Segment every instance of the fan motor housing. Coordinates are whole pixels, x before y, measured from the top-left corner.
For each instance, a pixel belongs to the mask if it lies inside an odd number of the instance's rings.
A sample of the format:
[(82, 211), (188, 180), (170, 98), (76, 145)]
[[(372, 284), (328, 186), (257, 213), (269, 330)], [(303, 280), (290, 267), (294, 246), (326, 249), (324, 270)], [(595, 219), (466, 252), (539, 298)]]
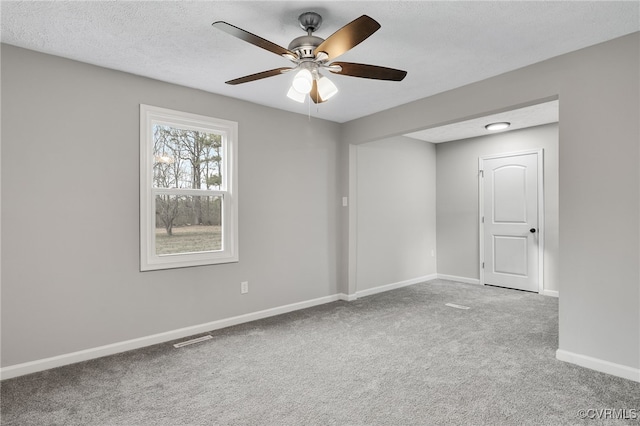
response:
[(301, 58), (313, 58), (316, 47), (320, 45), (325, 39), (311, 35), (306, 35), (295, 38), (289, 45), (287, 49), (297, 54)]

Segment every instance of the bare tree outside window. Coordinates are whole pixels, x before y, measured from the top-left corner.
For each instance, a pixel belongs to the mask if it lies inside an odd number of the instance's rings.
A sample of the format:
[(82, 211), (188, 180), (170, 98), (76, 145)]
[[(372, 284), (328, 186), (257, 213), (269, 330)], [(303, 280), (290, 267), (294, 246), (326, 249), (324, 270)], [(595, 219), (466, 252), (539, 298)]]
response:
[[(221, 135), (193, 130), (177, 128), (164, 125), (153, 125), (153, 187), (160, 188), (219, 190), (222, 184), (222, 165), (223, 147)], [(156, 198), (156, 251), (157, 255), (196, 252), (221, 249), (222, 201), (221, 196), (183, 195), (159, 194)]]

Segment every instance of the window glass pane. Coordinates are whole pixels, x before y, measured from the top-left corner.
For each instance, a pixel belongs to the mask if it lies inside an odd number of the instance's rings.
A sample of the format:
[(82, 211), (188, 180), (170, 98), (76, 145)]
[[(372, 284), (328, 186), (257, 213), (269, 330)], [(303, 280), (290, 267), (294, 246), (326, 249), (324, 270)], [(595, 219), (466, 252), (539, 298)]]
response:
[(210, 251), (222, 251), (222, 197), (216, 196), (167, 195), (162, 194), (155, 197), (156, 215), (155, 241), (156, 255), (161, 255)]
[(222, 179), (223, 146), (222, 135), (218, 134), (177, 128), (165, 125), (155, 124), (153, 128), (153, 186), (157, 188), (206, 189), (219, 190), (223, 184)]

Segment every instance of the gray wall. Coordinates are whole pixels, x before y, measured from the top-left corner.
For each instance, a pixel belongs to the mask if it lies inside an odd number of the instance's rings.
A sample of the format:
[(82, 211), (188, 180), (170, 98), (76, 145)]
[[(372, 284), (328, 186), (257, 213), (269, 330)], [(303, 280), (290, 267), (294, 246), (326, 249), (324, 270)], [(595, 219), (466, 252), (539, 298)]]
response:
[(544, 213), (545, 225), (544, 278), (545, 290), (559, 291), (557, 262), (559, 245), (558, 196), (558, 124), (542, 126), (439, 144), (436, 145), (437, 162), (437, 267), (438, 273), (466, 278), (479, 279), (478, 170), (478, 158), (487, 155), (520, 151), (540, 148), (544, 149)]
[(490, 112), (501, 111), (559, 97), (560, 101), (559, 156), (560, 231), (559, 254), (559, 346), (562, 350), (634, 368), (640, 367), (640, 192), (639, 116), (640, 112), (640, 32), (561, 56), (466, 86), (343, 124), (343, 141), (358, 144), (422, 129)]
[(357, 201), (355, 207), (357, 211), (357, 257), (356, 290), (361, 291), (389, 284), (396, 283), (436, 273), (436, 263), (430, 252), (436, 248), (436, 208), (435, 204), (436, 182), (436, 152), (433, 144), (404, 137), (396, 137), (357, 146)]
[[(636, 33), (341, 125), (313, 120), (236, 100), (6, 46), (2, 47), (2, 361), (3, 367), (322, 296), (352, 289), (353, 241), (349, 235), (355, 223), (348, 209), (339, 207), (339, 200), (353, 185), (347, 144), (361, 144), (463, 119), (560, 97), (559, 161), (560, 227), (559, 231), (560, 349), (635, 368), (640, 368), (640, 229), (639, 68), (640, 35)], [(138, 273), (138, 103), (144, 103), (238, 121), (240, 130), (240, 264)], [(239, 281), (250, 280), (250, 294), (239, 294)]]
[[(2, 53), (2, 361), (3, 367), (145, 336), (337, 293), (340, 222), (339, 161), (339, 125), (182, 87), (4, 45)], [(139, 103), (160, 106), (239, 122), (239, 193), (240, 263), (233, 264), (139, 273)], [(250, 294), (240, 295), (240, 281), (249, 280)]]

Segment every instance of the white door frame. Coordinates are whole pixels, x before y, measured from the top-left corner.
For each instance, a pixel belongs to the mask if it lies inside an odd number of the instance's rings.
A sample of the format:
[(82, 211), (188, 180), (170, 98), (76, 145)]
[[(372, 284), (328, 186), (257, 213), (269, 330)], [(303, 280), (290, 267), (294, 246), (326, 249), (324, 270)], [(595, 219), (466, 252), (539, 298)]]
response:
[(478, 268), (479, 267), (480, 284), (485, 285), (484, 269), (483, 265), (485, 261), (484, 246), (484, 225), (483, 221), (484, 207), (484, 192), (483, 169), (484, 161), (486, 160), (510, 157), (531, 154), (537, 154), (538, 182), (538, 276), (538, 293), (543, 295), (544, 289), (544, 237), (545, 233), (544, 216), (544, 167), (543, 148), (537, 149), (489, 155), (479, 157), (478, 162), (478, 179), (479, 209), (478, 213), (479, 235), (479, 252), (480, 256)]

